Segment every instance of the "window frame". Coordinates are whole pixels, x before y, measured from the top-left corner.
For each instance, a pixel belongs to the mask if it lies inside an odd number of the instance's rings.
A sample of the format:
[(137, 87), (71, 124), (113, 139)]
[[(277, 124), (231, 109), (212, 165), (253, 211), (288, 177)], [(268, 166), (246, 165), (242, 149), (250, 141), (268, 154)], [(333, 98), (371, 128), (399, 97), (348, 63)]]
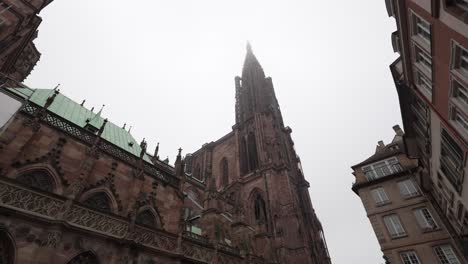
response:
[[(411, 178), (406, 178), (408, 179), (401, 180), (397, 182), (398, 187), (400, 194), (403, 198), (408, 199), (415, 197), (417, 197), (421, 195), (421, 192), (418, 186)], [(406, 182), (410, 182), (412, 187), (414, 188), (415, 192), (411, 192), (410, 189), (407, 184), (404, 184), (405, 189), (408, 191), (408, 194), (404, 194), (402, 191), (401, 184), (406, 183)]]
[(450, 120), (452, 124), (459, 133), (460, 131), (460, 135), (465, 136), (463, 137), (468, 138), (468, 116), (462, 111), (457, 107), (453, 105), (450, 109)]
[[(401, 165), (400, 161), (399, 160), (396, 156), (392, 156), (383, 160), (378, 161), (364, 166), (361, 168), (365, 176), (367, 181), (371, 181), (398, 173), (404, 171), (404, 169)], [(384, 166), (377, 166), (383, 164), (382, 163), (386, 165)], [(378, 175), (380, 171), (381, 175)]]
[[(444, 245), (440, 245), (433, 247), (433, 250), (435, 255), (438, 259), (440, 264), (461, 264), (461, 263), (457, 255), (450, 244), (442, 244)], [(447, 255), (447, 252), (444, 251), (443, 248), (448, 249), (455, 259), (457, 261), (453, 262)], [(445, 260), (441, 259), (442, 256), (443, 258), (444, 256)]]
[[(391, 239), (395, 239), (405, 237), (407, 236), (407, 233), (398, 215), (398, 214), (393, 213), (395, 214), (389, 214), (382, 217), (383, 221), (389, 235)], [(390, 231), (389, 225), (386, 219), (390, 219), (390, 221), (392, 228), (395, 232), (396, 233), (392, 233), (391, 229)], [(398, 229), (402, 229), (400, 231), (396, 230)]]
[(434, 231), (439, 229), (439, 225), (438, 225), (430, 211), (427, 207), (421, 207), (413, 210), (413, 212), (419, 225), (425, 232), (430, 231)]
[(439, 162), (439, 169), (442, 173), (449, 181), (455, 189), (459, 194), (462, 190), (465, 170), (464, 169), (465, 153), (459, 143), (445, 127), (441, 127), (440, 155)]
[[(468, 66), (468, 50), (464, 47), (460, 43), (453, 39), (451, 39), (451, 44), (450, 71), (459, 78), (463, 80), (466, 83), (468, 83), (468, 70), (461, 66), (463, 60), (465, 60), (465, 62)], [(466, 53), (466, 56), (463, 56), (463, 53)]]
[[(463, 82), (452, 76), (451, 80), (450, 95), (450, 99), (454, 105), (466, 114), (468, 113), (468, 90), (467, 86), (465, 86)], [(461, 94), (462, 96), (459, 95)]]
[[(400, 252), (400, 257), (403, 263), (404, 264), (419, 264), (422, 262), (420, 262), (418, 257), (415, 251), (413, 250), (407, 250), (409, 251)], [(413, 257), (414, 257), (416, 261), (416, 262), (413, 261), (415, 260), (410, 258)], [(412, 256), (409, 255), (411, 254)], [(406, 257), (407, 259), (404, 258)]]
[[(377, 207), (382, 206), (383, 206), (390, 203), (390, 200), (384, 188), (380, 186), (370, 190), (371, 195)], [(380, 198), (379, 199), (379, 201), (377, 201), (376, 197)]]
[(415, 67), (414, 71), (416, 88), (425, 96), (428, 101), (432, 102), (434, 86), (431, 79), (426, 76), (422, 71)]
[[(433, 52), (431, 52), (432, 40), (432, 26), (430, 22), (423, 18), (418, 14), (414, 11), (410, 9), (410, 13), (409, 11), (411, 25), (410, 29), (411, 37), (412, 40), (420, 45), (424, 50), (430, 54)], [(420, 29), (421, 30), (425, 32), (429, 35), (429, 39), (427, 39), (425, 35), (420, 33)], [(419, 26), (422, 24), (427, 24), (428, 28), (427, 29), (423, 27)], [(421, 22), (423, 23), (417, 23), (419, 22), (417, 21)]]
[(417, 42), (413, 41), (412, 43), (412, 47), (413, 57), (412, 55), (413, 62), (416, 67), (419, 71), (423, 72), (426, 77), (431, 80), (432, 80), (432, 70), (433, 72), (432, 58), (431, 54), (420, 45)]

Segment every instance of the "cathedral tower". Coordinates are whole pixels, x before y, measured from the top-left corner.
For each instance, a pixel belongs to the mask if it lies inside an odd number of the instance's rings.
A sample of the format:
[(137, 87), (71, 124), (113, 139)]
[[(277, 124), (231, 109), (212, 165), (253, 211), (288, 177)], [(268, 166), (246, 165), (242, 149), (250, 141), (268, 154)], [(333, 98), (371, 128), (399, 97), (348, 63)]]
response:
[[(248, 242), (247, 249), (273, 263), (330, 263), (321, 225), (316, 216), (310, 200), (308, 189), (309, 185), (302, 172), (299, 158), (295, 152), (290, 127), (285, 127), (271, 78), (266, 76), (250, 45), (248, 45), (241, 77), (235, 77), (236, 101), (235, 109), (236, 115), (236, 122), (231, 132), (215, 142), (204, 144), (202, 148), (191, 155), (187, 163), (191, 169), (187, 172), (190, 176), (185, 189), (197, 204), (203, 204), (199, 226), (207, 236), (222, 240), (227, 238), (241, 248)], [(217, 222), (224, 222), (217, 230), (210, 230), (209, 226)], [(222, 214), (232, 216), (230, 224), (221, 218)], [(200, 187), (203, 183), (207, 187)]]

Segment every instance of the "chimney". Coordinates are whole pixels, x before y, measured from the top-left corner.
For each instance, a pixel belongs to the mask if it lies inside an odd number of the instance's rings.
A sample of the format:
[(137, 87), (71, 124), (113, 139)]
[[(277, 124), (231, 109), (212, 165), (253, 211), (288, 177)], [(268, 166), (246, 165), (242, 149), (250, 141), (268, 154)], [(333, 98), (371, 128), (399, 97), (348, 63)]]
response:
[(384, 142), (381, 140), (379, 142), (378, 140), (378, 145), (380, 148), (384, 148), (385, 146)]
[(403, 130), (401, 129), (399, 125), (395, 125), (394, 127), (393, 125), (393, 128), (397, 136), (403, 136), (404, 134)]

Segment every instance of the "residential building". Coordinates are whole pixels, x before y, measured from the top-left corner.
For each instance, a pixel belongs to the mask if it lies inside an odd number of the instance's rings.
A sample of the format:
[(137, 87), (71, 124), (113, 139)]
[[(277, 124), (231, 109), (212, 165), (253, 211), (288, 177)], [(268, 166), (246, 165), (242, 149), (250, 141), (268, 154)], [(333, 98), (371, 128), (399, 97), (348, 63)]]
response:
[(351, 189), (360, 197), (387, 263), (417, 264), (424, 263), (450, 263), (455, 264), (466, 263), (463, 258), (462, 252), (458, 250), (443, 221), (427, 196), (420, 187), (421, 170), (418, 164), (418, 159), (411, 158), (406, 155), (402, 131), (399, 126), (394, 126), (396, 134), (392, 142), (386, 145), (380, 140), (377, 146), (375, 154), (364, 161), (352, 167), (356, 180)]
[(308, 190), (309, 185), (305, 178), (291, 138), (291, 129), (285, 126), (274, 91), (271, 79), (266, 76), (249, 46), (241, 77), (236, 77), (236, 122), (231, 132), (183, 158), (180, 149), (173, 167), (158, 157), (159, 144), (153, 155), (148, 154), (146, 141), (137, 142), (125, 126), (119, 126), (102, 117), (102, 109), (97, 112), (63, 95), (57, 90), (21, 88), (1, 88), (0, 93), (0, 228), (0, 263), (90, 263), (299, 263), (322, 264), (331, 263), (322, 227), (313, 209)]
[[(468, 169), (468, 63), (468, 17), (467, 0), (385, 0), (388, 15), (395, 18), (397, 29), (391, 36), (394, 51), (399, 53), (399, 57), (390, 67), (398, 94), (405, 134), (404, 139), (404, 147), (407, 156), (412, 159), (418, 159), (419, 173), (416, 180), (440, 219), (445, 225), (453, 241), (454, 252), (468, 258), (468, 215), (466, 211), (468, 204), (468, 183), (465, 179)], [(439, 263), (459, 263), (457, 262), (444, 262)]]

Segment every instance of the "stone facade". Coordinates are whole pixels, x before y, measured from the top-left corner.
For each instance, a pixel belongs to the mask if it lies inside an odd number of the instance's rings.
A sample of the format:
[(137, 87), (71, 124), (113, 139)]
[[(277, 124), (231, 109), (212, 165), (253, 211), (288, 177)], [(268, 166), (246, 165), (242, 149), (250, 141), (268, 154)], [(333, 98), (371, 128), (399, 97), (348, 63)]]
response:
[(42, 20), (38, 15), (41, 10), (49, 4), (52, 0), (5, 0), (0, 2), (0, 85), (5, 84), (10, 87), (17, 87), (30, 73), (40, 58), (40, 54), (36, 48), (33, 41), (37, 36), (38, 27)]
[(206, 144), (199, 150), (183, 158), (180, 149), (174, 167), (159, 160), (157, 148), (154, 155), (146, 154), (146, 141), (137, 144), (128, 131), (101, 117), (101, 111), (95, 113), (54, 90), (19, 88), (3, 88), (0, 92), (0, 100), (5, 111), (0, 115), (0, 241), (1, 263), (282, 263), (330, 263), (321, 225), (314, 212), (307, 189), (309, 185), (303, 175), (298, 157), (294, 151), (290, 128), (284, 126), (270, 78), (266, 78), (260, 65), (249, 47), (242, 77), (236, 77), (236, 122), (232, 132), (217, 141)]
[[(418, 164), (418, 160), (409, 158), (405, 152), (402, 130), (397, 126), (395, 127), (397, 134), (391, 143), (385, 145), (381, 140), (376, 149), (376, 153), (368, 159), (352, 167), (356, 181), (353, 186), (353, 191), (360, 197), (387, 263), (417, 264), (422, 263), (467, 263), (463, 257), (463, 253), (458, 250), (447, 229), (447, 224), (441, 217), (437, 208), (433, 206), (430, 199), (420, 186), (422, 171)], [(452, 253), (450, 262), (444, 262), (440, 255), (441, 249), (445, 254)]]

